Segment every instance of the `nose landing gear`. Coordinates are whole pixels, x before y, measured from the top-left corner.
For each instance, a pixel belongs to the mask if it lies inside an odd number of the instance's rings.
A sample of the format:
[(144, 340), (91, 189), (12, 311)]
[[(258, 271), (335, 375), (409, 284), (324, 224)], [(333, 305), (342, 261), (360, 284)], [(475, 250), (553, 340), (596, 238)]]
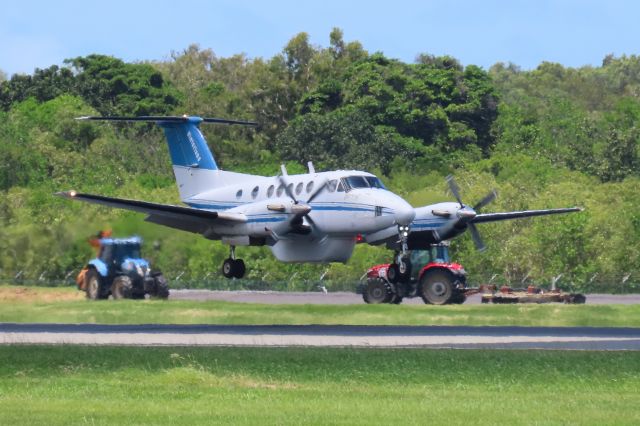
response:
[(230, 246), (230, 257), (224, 260), (222, 267), (222, 274), (227, 278), (237, 278), (239, 279), (243, 277), (246, 271), (246, 269), (243, 259), (235, 259), (235, 246)]
[(409, 277), (411, 272), (411, 263), (409, 258), (408, 245), (409, 226), (404, 226), (400, 225), (398, 228), (401, 247), (401, 252), (396, 251), (394, 258), (394, 263), (390, 265), (387, 271), (387, 279), (394, 284)]

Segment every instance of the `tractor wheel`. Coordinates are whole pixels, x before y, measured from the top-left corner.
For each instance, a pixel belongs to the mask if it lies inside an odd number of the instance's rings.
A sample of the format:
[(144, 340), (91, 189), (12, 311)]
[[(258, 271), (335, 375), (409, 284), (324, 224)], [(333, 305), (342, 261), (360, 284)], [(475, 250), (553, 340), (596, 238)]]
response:
[(398, 264), (394, 263), (389, 265), (387, 269), (387, 278), (390, 282), (394, 284), (398, 282), (400, 278), (400, 272)]
[(235, 267), (236, 265), (234, 260), (230, 258), (228, 258), (224, 260), (222, 267), (222, 274), (223, 274), (225, 278), (233, 278), (235, 274)]
[(167, 299), (169, 296), (169, 288), (168, 283), (166, 279), (162, 273), (159, 273), (154, 276), (155, 286), (155, 293), (152, 295), (161, 299)]
[(121, 299), (130, 298), (132, 295), (132, 291), (133, 285), (130, 277), (125, 275), (121, 275), (114, 278), (111, 288), (111, 292), (114, 299)]
[(109, 296), (105, 295), (103, 279), (95, 268), (90, 268), (85, 275), (85, 285), (86, 297), (91, 300), (98, 300), (105, 299)]
[(239, 279), (243, 277), (246, 271), (245, 262), (241, 259), (237, 259), (233, 260), (233, 277)]
[(441, 270), (429, 271), (421, 278), (420, 293), (424, 302), (428, 304), (442, 305), (450, 302), (453, 294), (453, 280), (450, 273)]
[(366, 303), (371, 304), (375, 304), (388, 303), (392, 295), (391, 290), (389, 286), (383, 279), (378, 278), (374, 279), (368, 280), (367, 284), (363, 292), (363, 299)]

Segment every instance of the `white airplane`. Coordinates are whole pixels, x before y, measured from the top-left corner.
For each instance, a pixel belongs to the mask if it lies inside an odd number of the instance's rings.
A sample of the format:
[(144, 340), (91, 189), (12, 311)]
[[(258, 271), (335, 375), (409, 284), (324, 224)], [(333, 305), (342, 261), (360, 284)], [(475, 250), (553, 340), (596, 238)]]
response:
[(351, 257), (356, 241), (362, 241), (374, 245), (385, 244), (396, 251), (394, 267), (400, 275), (408, 270), (408, 249), (427, 247), (431, 244), (454, 237), (469, 229), (478, 247), (484, 247), (474, 224), (479, 223), (533, 216), (580, 211), (574, 208), (479, 214), (477, 210), (493, 200), (495, 193), (490, 194), (472, 208), (463, 204), (453, 178), (448, 178), (450, 188), (459, 203), (441, 203), (415, 209), (402, 198), (386, 189), (377, 176), (360, 170), (317, 172), (309, 161), (309, 173), (289, 176), (283, 164), (279, 176), (266, 177), (220, 170), (199, 128), (200, 122), (236, 125), (257, 125), (251, 122), (191, 116), (101, 117), (78, 117), (83, 120), (156, 122), (165, 132), (181, 201), (189, 207), (109, 197), (82, 193), (72, 190), (55, 194), (67, 198), (145, 213), (146, 221), (185, 231), (201, 234), (207, 239), (219, 240), (230, 246), (230, 256), (223, 261), (222, 272), (226, 278), (241, 278), (245, 272), (245, 263), (234, 255), (236, 246), (268, 246), (277, 259), (284, 262), (345, 262)]

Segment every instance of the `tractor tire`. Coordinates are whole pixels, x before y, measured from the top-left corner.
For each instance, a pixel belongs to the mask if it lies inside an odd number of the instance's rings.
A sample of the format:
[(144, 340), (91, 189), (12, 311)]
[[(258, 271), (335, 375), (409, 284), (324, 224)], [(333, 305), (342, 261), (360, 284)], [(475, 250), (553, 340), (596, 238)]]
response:
[(169, 296), (169, 289), (168, 282), (162, 273), (157, 273), (159, 274), (154, 275), (155, 287), (155, 292), (152, 296), (156, 297), (160, 299), (167, 299)]
[(419, 292), (423, 300), (426, 304), (443, 305), (451, 302), (452, 297), (454, 293), (453, 282), (453, 278), (450, 273), (442, 270), (433, 270), (424, 274), (420, 282), (420, 290)]
[(92, 300), (102, 300), (108, 298), (108, 294), (105, 294), (104, 281), (96, 269), (90, 268), (85, 275), (85, 290), (87, 299)]
[(393, 295), (390, 288), (389, 284), (382, 279), (378, 278), (374, 279), (368, 280), (367, 284), (364, 289), (362, 294), (363, 296), (363, 300), (368, 304), (375, 304), (388, 303)]
[(122, 299), (131, 298), (132, 296), (133, 285), (130, 277), (123, 275), (115, 277), (112, 283), (111, 291), (113, 298), (117, 300)]

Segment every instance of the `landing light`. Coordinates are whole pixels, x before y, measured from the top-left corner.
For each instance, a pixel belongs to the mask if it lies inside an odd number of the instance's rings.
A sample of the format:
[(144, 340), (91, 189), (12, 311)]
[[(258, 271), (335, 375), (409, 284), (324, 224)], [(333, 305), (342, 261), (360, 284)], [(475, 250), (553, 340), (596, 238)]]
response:
[(74, 190), (71, 190), (69, 193), (69, 194), (71, 197), (75, 197), (77, 194), (78, 193)]

